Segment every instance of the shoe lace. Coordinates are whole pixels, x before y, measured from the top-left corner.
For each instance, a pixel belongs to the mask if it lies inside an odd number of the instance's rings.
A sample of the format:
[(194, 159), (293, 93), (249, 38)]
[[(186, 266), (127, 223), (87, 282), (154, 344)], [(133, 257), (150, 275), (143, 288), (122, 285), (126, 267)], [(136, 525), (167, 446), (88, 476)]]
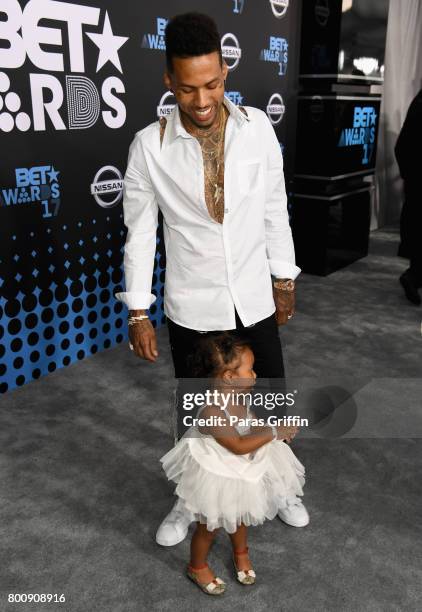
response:
[(185, 516), (184, 512), (183, 511), (178, 509), (174, 509), (169, 515), (167, 519), (167, 522), (173, 524), (180, 522)]
[(290, 506), (300, 506), (302, 505), (302, 501), (299, 497), (295, 496), (293, 496), (288, 498), (287, 499), (287, 505)]

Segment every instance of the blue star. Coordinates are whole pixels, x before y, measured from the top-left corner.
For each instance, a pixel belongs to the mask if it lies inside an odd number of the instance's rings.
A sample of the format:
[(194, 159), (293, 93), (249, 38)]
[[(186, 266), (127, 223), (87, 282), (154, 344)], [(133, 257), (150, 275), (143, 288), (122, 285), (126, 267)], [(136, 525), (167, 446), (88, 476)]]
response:
[(53, 183), (51, 182), (56, 181), (57, 183), (58, 179), (57, 178), (60, 173), (59, 171), (55, 171), (54, 166), (51, 166), (51, 171), (49, 172), (47, 172), (47, 174), (50, 178), (50, 183)]

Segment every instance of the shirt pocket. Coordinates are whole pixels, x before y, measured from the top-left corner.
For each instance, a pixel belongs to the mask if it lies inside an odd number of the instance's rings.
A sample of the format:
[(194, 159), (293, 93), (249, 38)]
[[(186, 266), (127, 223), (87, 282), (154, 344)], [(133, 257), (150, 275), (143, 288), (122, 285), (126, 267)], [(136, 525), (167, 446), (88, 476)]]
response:
[(252, 158), (250, 159), (237, 161), (237, 170), (238, 186), (239, 190), (242, 195), (254, 194), (262, 188), (263, 184), (263, 171), (262, 160), (259, 158)]

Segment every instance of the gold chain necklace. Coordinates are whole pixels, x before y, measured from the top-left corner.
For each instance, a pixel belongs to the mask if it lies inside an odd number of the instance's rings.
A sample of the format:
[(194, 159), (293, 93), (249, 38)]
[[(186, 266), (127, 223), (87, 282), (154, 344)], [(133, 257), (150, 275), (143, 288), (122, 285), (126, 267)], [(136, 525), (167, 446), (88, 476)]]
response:
[[(206, 178), (212, 186), (214, 190), (213, 196), (216, 204), (221, 196), (222, 192), (221, 186), (218, 183), (221, 165), (224, 161), (222, 153), (222, 148), (224, 144), (224, 137), (225, 123), (224, 110), (221, 108), (219, 122), (219, 129), (215, 131), (216, 138), (211, 137), (210, 139), (201, 143), (201, 147), (204, 159), (204, 170)], [(215, 173), (212, 168), (212, 167), (215, 162)], [(207, 147), (208, 143), (212, 146)]]
[[(226, 120), (226, 113), (223, 105), (221, 105), (219, 114), (218, 125), (207, 130), (199, 129), (189, 123), (187, 126), (183, 120), (185, 127), (198, 141), (201, 147), (203, 159), (205, 186), (205, 197), (210, 216), (220, 223), (223, 223), (224, 213), (224, 190), (223, 186), (224, 180), (224, 156), (223, 152)], [(212, 203), (208, 200), (213, 199)]]
[(225, 112), (223, 107), (220, 108), (219, 126), (211, 135), (207, 136), (197, 137), (200, 143), (203, 156), (205, 183), (205, 187), (206, 193), (208, 184), (211, 189), (211, 194), (213, 201), (212, 210), (209, 211), (212, 217), (220, 223), (223, 223), (224, 213), (224, 203), (223, 199), (224, 191), (223, 186), (224, 177), (220, 175), (224, 170), (224, 157), (223, 153), (226, 118)]

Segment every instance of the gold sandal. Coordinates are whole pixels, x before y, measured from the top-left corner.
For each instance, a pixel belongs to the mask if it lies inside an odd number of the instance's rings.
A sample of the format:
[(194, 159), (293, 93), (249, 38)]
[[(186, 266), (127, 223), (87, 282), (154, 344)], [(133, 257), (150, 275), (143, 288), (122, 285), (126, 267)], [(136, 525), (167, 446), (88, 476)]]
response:
[(234, 565), (237, 575), (237, 579), (241, 584), (246, 585), (251, 585), (255, 583), (256, 575), (253, 569), (245, 570), (239, 570), (235, 560), (235, 556), (248, 554), (248, 547), (245, 547), (245, 549), (237, 551), (233, 551), (233, 561)]
[(203, 569), (208, 568), (208, 564), (204, 564), (202, 567), (195, 568), (188, 564), (187, 575), (192, 581), (196, 583), (201, 590), (205, 593), (209, 595), (221, 595), (225, 592), (226, 584), (218, 577), (214, 578), (211, 582), (207, 584), (200, 582), (195, 574), (195, 572)]

